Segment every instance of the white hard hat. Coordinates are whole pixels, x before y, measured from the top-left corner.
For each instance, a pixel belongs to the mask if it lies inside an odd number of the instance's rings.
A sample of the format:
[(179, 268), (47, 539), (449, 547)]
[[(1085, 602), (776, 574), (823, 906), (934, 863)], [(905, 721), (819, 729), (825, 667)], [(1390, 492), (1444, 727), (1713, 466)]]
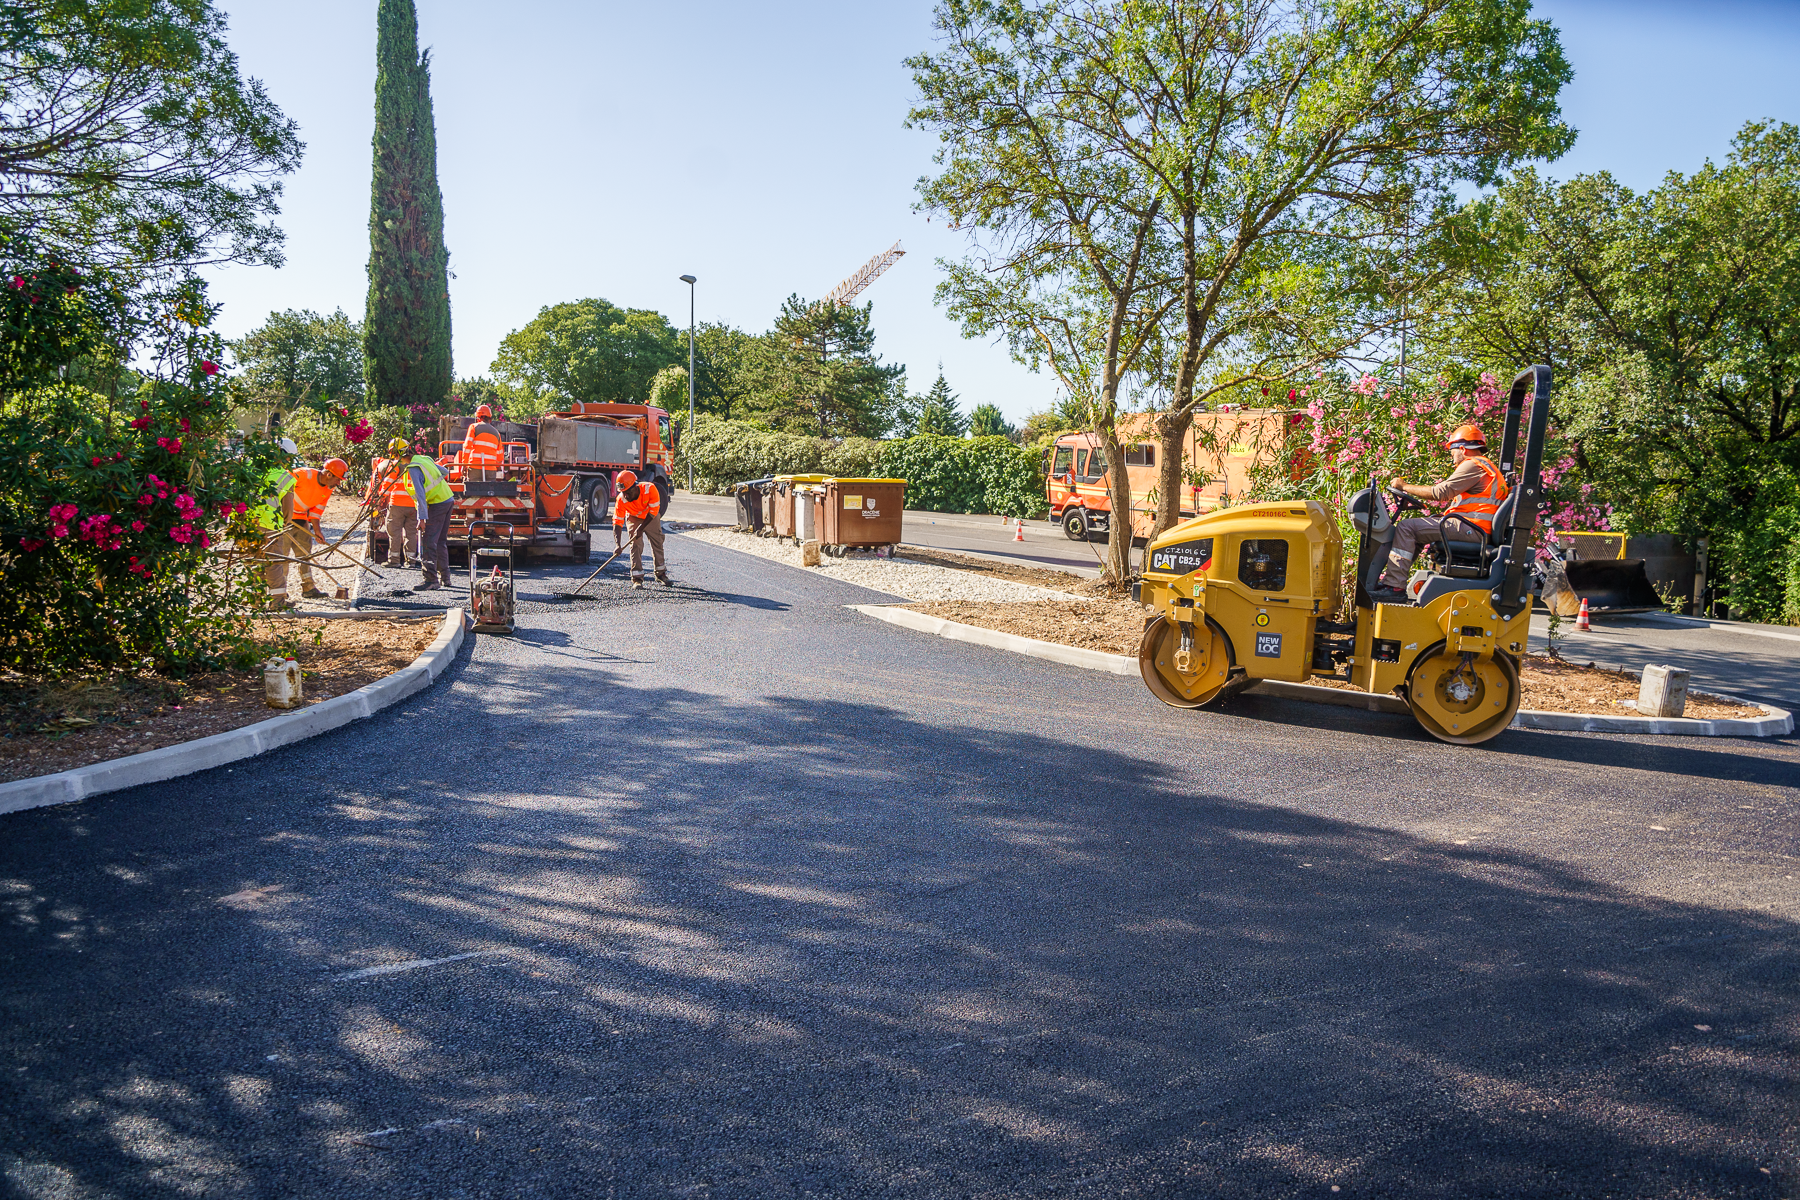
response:
[(298, 449), (297, 444), (292, 438), (282, 437), (277, 440), (277, 445), (286, 453), (290, 455), (298, 455)]

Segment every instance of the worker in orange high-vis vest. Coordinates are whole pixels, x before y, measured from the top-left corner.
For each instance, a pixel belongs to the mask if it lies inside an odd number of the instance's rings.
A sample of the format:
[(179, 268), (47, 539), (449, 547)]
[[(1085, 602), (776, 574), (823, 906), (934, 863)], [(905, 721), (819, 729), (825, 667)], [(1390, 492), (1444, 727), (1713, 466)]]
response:
[(613, 515), (616, 547), (622, 545), (622, 538), (629, 538), (631, 545), (630, 571), (633, 588), (643, 587), (642, 555), (644, 539), (648, 539), (651, 546), (656, 579), (667, 587), (673, 584), (666, 571), (664, 533), (660, 519), (660, 493), (653, 483), (641, 483), (633, 471), (625, 470), (615, 477), (616, 494)]
[(503, 445), (497, 429), (489, 423), (492, 417), (492, 409), (484, 403), (476, 409), (476, 422), (464, 430), (462, 447), (457, 460), (464, 470), (465, 479), (482, 480), (499, 477), (504, 459)]
[(416, 567), (418, 562), (419, 526), (416, 505), (408, 484), (406, 470), (412, 451), (405, 439), (396, 437), (386, 446), (387, 457), (374, 460), (366, 505), (373, 501), (377, 509), (376, 520), (384, 523), (388, 539), (388, 554), (386, 565), (393, 568)]
[[(1478, 544), (1485, 542), (1493, 527), (1496, 511), (1509, 492), (1504, 475), (1486, 455), (1486, 438), (1478, 425), (1464, 424), (1445, 445), (1451, 453), (1454, 468), (1449, 476), (1433, 485), (1415, 485), (1395, 476), (1391, 486), (1421, 500), (1451, 501), (1446, 513), (1462, 519), (1444, 522), (1444, 534), (1449, 541)], [(1410, 603), (1405, 591), (1409, 571), (1420, 541), (1437, 538), (1439, 519), (1414, 517), (1396, 522), (1387, 565), (1372, 596), (1380, 604)]]
[(333, 491), (349, 472), (344, 460), (331, 458), (319, 468), (294, 467), (281, 484), (280, 500), (283, 525), (268, 546), (265, 575), (272, 607), (287, 605), (287, 559), (297, 559), (303, 595), (308, 598), (324, 598), (326, 593), (317, 588), (311, 564), (305, 558), (313, 552), (315, 540), (322, 542), (324, 538), (320, 521)]

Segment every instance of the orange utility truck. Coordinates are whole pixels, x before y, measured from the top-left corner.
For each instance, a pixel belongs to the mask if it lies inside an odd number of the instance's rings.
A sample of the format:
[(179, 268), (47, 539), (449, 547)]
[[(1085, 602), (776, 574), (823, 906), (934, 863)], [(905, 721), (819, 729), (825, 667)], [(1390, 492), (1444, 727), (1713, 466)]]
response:
[[(1278, 461), (1288, 452), (1288, 432), (1303, 416), (1283, 409), (1236, 409), (1197, 414), (1183, 443), (1181, 518), (1186, 519), (1229, 504), (1249, 489), (1252, 470)], [(1070, 432), (1057, 437), (1046, 467), (1046, 495), (1052, 521), (1060, 523), (1071, 540), (1083, 541), (1109, 532), (1112, 508), (1102, 439), (1092, 432)], [(1151, 428), (1152, 414), (1123, 414), (1118, 423), (1130, 481), (1133, 537), (1147, 537), (1154, 519), (1161, 447)]]

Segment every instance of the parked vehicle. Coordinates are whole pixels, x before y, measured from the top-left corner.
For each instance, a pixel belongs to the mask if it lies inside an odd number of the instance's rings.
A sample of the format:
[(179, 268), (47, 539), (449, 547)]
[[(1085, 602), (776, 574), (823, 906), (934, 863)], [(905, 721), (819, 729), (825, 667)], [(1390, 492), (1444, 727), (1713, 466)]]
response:
[[(495, 425), (503, 441), (521, 440), (530, 446), (534, 463), (540, 473), (569, 475), (575, 480), (573, 498), (586, 506), (590, 525), (606, 523), (616, 491), (615, 477), (625, 469), (657, 486), (660, 498), (659, 514), (665, 514), (674, 491), (672, 479), (676, 434), (668, 411), (650, 405), (579, 402), (569, 409), (546, 414), (533, 423), (500, 422)], [(462, 432), (474, 421), (473, 417), (442, 417), (440, 424), (441, 449), (460, 450)]]
[[(1180, 512), (1182, 520), (1224, 506), (1247, 491), (1252, 470), (1275, 461), (1286, 452), (1286, 431), (1301, 415), (1284, 410), (1247, 409), (1197, 414), (1183, 443), (1183, 478)], [(1052, 521), (1060, 523), (1071, 540), (1083, 541), (1108, 534), (1113, 513), (1102, 440), (1092, 432), (1072, 432), (1060, 436), (1053, 445), (1046, 469), (1046, 495)], [(1147, 537), (1154, 519), (1160, 446), (1151, 433), (1152, 414), (1125, 414), (1119, 421), (1131, 491), (1132, 536)]]

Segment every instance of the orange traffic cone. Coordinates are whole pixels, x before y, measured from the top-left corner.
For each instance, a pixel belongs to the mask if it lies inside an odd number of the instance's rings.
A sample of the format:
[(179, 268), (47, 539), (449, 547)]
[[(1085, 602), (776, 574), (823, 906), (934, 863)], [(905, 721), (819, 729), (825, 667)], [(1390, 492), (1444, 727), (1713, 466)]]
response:
[(1024, 542), (1023, 529), (1023, 522), (1022, 518), (1017, 518), (1015, 526), (1015, 533), (1014, 542)]
[(1586, 631), (1591, 630), (1588, 599), (1584, 597), (1581, 602), (1576, 624), (1577, 630)]

